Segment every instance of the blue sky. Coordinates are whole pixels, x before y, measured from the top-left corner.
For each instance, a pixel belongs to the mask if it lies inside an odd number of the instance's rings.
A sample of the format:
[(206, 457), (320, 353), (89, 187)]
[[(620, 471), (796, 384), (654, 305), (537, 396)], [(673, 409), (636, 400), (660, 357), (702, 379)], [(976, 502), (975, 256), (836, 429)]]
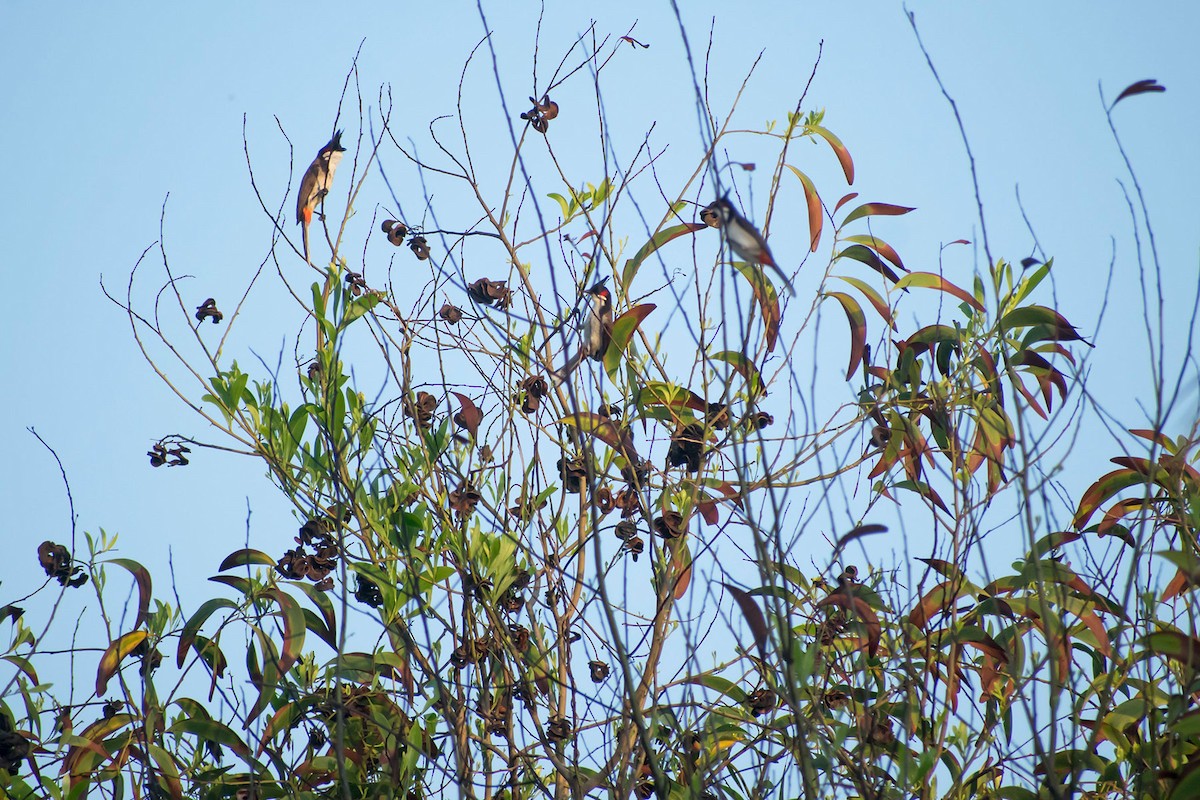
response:
[[(394, 124), (429, 152), (428, 120), (452, 112), (463, 61), (485, 30), (473, 6), (319, 4), (205, 6), (7, 3), (0, 6), (0, 115), (6, 123), (9, 189), (0, 201), (10, 287), (0, 364), (8, 388), (0, 402), (6, 456), (0, 463), (8, 542), (17, 542), (0, 571), (0, 599), (20, 596), (42, 581), (34, 550), (42, 539), (67, 540), (69, 517), (56, 465), (25, 428), (32, 426), (56, 449), (67, 470), (81, 530), (118, 532), (126, 554), (161, 569), (170, 548), (181, 586), (213, 573), (219, 558), (246, 540), (265, 551), (281, 551), (296, 529), (292, 514), (249, 459), (201, 453), (187, 469), (151, 470), (144, 452), (162, 435), (177, 433), (218, 440), (165, 389), (136, 351), (125, 316), (100, 293), (99, 280), (122, 292), (138, 254), (159, 238), (159, 216), (168, 193), (164, 227), (173, 270), (192, 275), (194, 296), (232, 296), (269, 252), (271, 230), (250, 189), (242, 143), (243, 115), (259, 182), (272, 203), (281, 202), (290, 163), (275, 117), (297, 146), (293, 182), (330, 132), (345, 74), (362, 40), (359, 76), (368, 103), (389, 83), (398, 108)], [(921, 33), (962, 116), (975, 155), (994, 253), (1018, 261), (1034, 246), (1016, 203), (1016, 188), (1045, 253), (1056, 257), (1055, 286), (1060, 310), (1098, 344), (1089, 361), (1091, 389), (1130, 427), (1144, 425), (1137, 404), (1151, 402), (1130, 215), (1118, 179), (1130, 184), (1104, 118), (1097, 85), (1110, 97), (1136, 79), (1157, 78), (1168, 91), (1122, 102), (1114, 116), (1147, 198), (1166, 284), (1166, 311), (1173, 342), (1181, 341), (1197, 276), (1200, 61), (1193, 42), (1199, 14), (1191, 5), (1173, 4), (1156, 14), (1115, 3), (914, 4)], [(725, 108), (760, 50), (764, 56), (738, 108), (742, 127), (757, 127), (791, 109), (824, 39), (822, 61), (804, 108), (826, 108), (826, 123), (855, 155), (860, 197), (918, 208), (883, 234), (915, 268), (936, 270), (940, 244), (961, 238), (978, 241), (978, 224), (963, 143), (899, 5), (827, 3), (688, 3), (683, 17), (694, 55), (703, 54), (714, 15), (712, 98)], [(596, 13), (600, 33), (632, 34), (652, 47), (623, 54), (606, 73), (606, 104), (618, 150), (631, 155), (651, 119), (682, 164), (694, 161), (701, 146), (679, 28), (669, 4), (613, 2), (592, 7), (553, 3), (543, 24), (540, 72), (546, 72)], [(529, 93), (536, 4), (504, 4), (487, 9), (504, 90), (517, 111)], [(245, 362), (251, 347), (269, 358), (297, 333), (273, 320), (268, 299), (278, 282), (255, 288), (264, 305), (231, 348)], [(497, 164), (507, 143), (490, 63), (469, 71), (464, 97), (475, 124), (496, 126)], [(1117, 446), (1101, 427), (1093, 427), (1063, 480), (1076, 494), (1102, 472)], [(946, 262), (947, 276), (966, 286), (983, 258), (966, 247)], [(837, 165), (824, 151), (810, 165), (819, 187), (838, 178)], [(366, 183), (360, 211), (389, 200), (377, 173)], [(844, 336), (839, 328), (832, 346), (830, 381), (845, 367)], [(587, 80), (558, 97), (564, 106), (588, 107)], [(1107, 319), (1096, 330), (1108, 267), (1116, 268)], [(767, 164), (771, 152), (750, 144), (731, 158)], [(416, 208), (420, 189), (401, 182), (401, 201)], [(1194, 402), (1173, 420), (1176, 434), (1190, 425)], [(761, 200), (769, 169), (748, 178)], [(810, 298), (817, 284), (802, 275), (797, 288)], [(782, 231), (771, 241), (777, 253), (788, 247)]]

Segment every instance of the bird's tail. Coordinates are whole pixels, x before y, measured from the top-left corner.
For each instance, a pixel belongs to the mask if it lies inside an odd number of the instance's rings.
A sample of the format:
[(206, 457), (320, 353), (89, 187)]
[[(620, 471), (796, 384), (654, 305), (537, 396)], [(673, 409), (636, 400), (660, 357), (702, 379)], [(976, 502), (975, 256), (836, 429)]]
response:
[(556, 385), (563, 383), (578, 366), (582, 362), (584, 355), (582, 346), (572, 355), (562, 367), (550, 373), (553, 383)]
[(302, 216), (299, 221), (302, 227), (302, 248), (305, 261), (311, 265), (309, 239), (309, 232), (312, 216), (312, 209), (306, 206), (302, 211)]

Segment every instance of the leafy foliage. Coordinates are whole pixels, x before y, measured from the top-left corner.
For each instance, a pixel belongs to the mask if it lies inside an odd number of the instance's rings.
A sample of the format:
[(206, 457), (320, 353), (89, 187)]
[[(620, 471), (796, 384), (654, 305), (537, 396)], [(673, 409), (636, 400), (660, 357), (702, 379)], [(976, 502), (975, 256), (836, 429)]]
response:
[[(785, 196), (784, 166), (800, 181), (807, 253), (826, 254), (825, 272), (809, 263), (814, 312), (806, 317), (744, 264), (733, 282), (710, 224), (686, 219), (714, 189), (683, 184), (642, 237), (626, 210), (643, 170), (531, 184), (549, 203), (517, 218), (515, 178), (493, 197), (472, 165), (469, 136), (443, 181), (470, 187), (481, 225), (457, 234), (390, 218), (363, 248), (329, 235), (330, 260), (307, 281), (290, 262), (279, 272), (303, 328), (289, 375), (249, 370), (203, 339), (214, 325), (234, 328), (209, 298), (176, 329), (139, 310), (132, 289), (122, 301), (143, 352), (180, 398), (227, 437), (221, 445), (257, 460), (302, 522), (286, 550), (236, 549), (215, 566), (214, 594), (188, 610), (168, 601), (140, 562), (111, 556), (116, 539), (89, 537), (86, 559), (48, 541), (38, 557), (61, 591), (94, 591), (106, 626), (76, 656), (94, 668), (94, 692), (67, 705), (37, 673), (41, 643), (15, 605), (6, 606), (8, 679), (0, 721), (0, 783), (10, 797), (438, 797), (948, 797), (1193, 797), (1200, 777), (1194, 589), (1200, 582), (1200, 479), (1192, 439), (1132, 430), (1143, 451), (1124, 455), (1083, 494), (1062, 531), (1027, 511), (1038, 462), (1056, 441), (1041, 439), (1084, 394), (1077, 359), (1083, 336), (1040, 292), (1053, 262), (1022, 273), (998, 259), (966, 289), (939, 272), (911, 271), (885, 239), (913, 208), (845, 196), (829, 210), (792, 143), (811, 140), (831, 149), (847, 185), (857, 176), (850, 152), (816, 112), (758, 132), (778, 153), (766, 219)], [(794, 411), (800, 335), (825, 311), (848, 319), (847, 402), (820, 419)], [(572, 309), (592, 279), (614, 277), (617, 312), (602, 370), (579, 370), (560, 386), (545, 380), (570, 340)], [(897, 566), (847, 564), (851, 547), (895, 532), (872, 519), (898, 510), (940, 532), (932, 554)], [(579, 77), (534, 94), (513, 156), (568, 163), (554, 135)], [(1024, 552), (1006, 573), (978, 580), (984, 512), (1013, 503)], [(856, 486), (856, 516), (821, 539), (801, 492)], [(695, 273), (673, 293), (657, 285), (653, 267), (690, 251)], [(389, 116), (354, 165), (395, 157)], [(133, 577), (137, 613), (115, 614), (113, 574)], [(152, 464), (188, 465), (181, 442), (167, 437), (150, 453)], [(1153, 556), (1175, 576), (1160, 593), (1139, 590)], [(507, 274), (465, 274), (476, 263), (508, 263)], [(155, 341), (180, 360), (172, 373), (148, 347)], [(348, 179), (351, 218), (367, 172)], [(203, 357), (184, 361), (178, 339), (192, 337)], [(429, 284), (417, 290), (413, 263), (428, 271)], [(722, 126), (712, 149), (736, 141)], [(380, 375), (373, 393), (357, 375)]]

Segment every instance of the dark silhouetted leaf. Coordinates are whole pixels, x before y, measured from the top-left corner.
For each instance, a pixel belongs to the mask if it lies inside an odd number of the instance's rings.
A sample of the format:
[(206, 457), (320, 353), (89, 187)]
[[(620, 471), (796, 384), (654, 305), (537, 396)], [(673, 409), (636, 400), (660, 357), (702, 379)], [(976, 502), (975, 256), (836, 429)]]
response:
[(1156, 79), (1145, 79), (1136, 82), (1126, 87), (1116, 98), (1110, 106), (1110, 109), (1122, 100), (1128, 97), (1146, 93), (1160, 93), (1166, 91), (1166, 87), (1158, 83)]
[(764, 662), (766, 659), (769, 632), (765, 617), (759, 607), (749, 593), (727, 583), (721, 583), (733, 597), (739, 606), (758, 648), (760, 657)]
[(898, 283), (900, 279), (896, 272), (889, 267), (874, 251), (862, 245), (856, 244), (843, 249), (835, 256), (835, 260), (849, 258), (867, 265), (894, 283)]
[(863, 524), (852, 529), (838, 539), (833, 551), (833, 559), (850, 543), (862, 537), (886, 532), (888, 529), (886, 525), (878, 524)]
[(276, 563), (276, 559), (261, 551), (253, 549), (240, 549), (230, 554), (221, 562), (218, 571), (222, 572), (237, 567), (255, 565), (274, 567)]

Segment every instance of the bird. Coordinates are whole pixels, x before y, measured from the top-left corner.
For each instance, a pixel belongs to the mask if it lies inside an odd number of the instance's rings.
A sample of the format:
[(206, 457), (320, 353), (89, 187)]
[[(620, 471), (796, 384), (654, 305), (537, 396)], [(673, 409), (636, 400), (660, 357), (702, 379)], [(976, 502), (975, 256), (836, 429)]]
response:
[(718, 221), (726, 242), (733, 253), (746, 262), (768, 266), (774, 269), (791, 296), (795, 294), (795, 290), (784, 272), (776, 262), (765, 240), (759, 231), (735, 209), (728, 199), (723, 196), (714, 201), (706, 210), (715, 212), (718, 216)]
[(576, 369), (585, 357), (602, 360), (610, 344), (613, 324), (613, 310), (611, 294), (605, 285), (605, 281), (601, 280), (586, 291), (587, 308), (586, 315), (581, 321), (579, 331), (579, 348), (560, 369), (553, 371), (551, 375), (555, 383), (561, 383)]
[[(305, 260), (309, 262), (309, 229), (314, 211), (330, 190), (335, 171), (343, 156), (345, 149), (340, 142), (343, 130), (337, 130), (329, 142), (320, 149), (302, 178), (297, 198), (297, 223), (302, 225), (302, 241)], [(319, 215), (324, 219), (323, 213)]]

